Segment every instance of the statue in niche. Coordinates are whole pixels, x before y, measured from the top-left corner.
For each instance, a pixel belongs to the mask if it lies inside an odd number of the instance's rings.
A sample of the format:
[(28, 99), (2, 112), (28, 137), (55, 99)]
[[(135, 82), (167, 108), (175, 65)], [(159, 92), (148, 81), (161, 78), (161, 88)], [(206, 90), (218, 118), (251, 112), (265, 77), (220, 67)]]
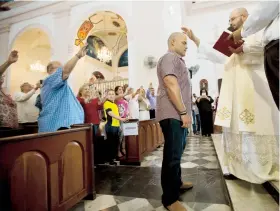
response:
[(202, 79), (200, 82), (200, 91), (202, 89), (206, 89), (208, 92), (208, 81), (206, 79)]

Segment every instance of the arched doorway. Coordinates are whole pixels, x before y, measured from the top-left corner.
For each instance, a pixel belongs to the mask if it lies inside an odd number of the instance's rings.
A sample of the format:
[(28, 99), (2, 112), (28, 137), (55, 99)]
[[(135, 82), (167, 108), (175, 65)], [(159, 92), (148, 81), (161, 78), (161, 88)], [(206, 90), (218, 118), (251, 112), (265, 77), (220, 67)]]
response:
[(49, 37), (42, 29), (38, 28), (32, 28), (28, 29), (19, 35), (15, 40), (13, 44), (12, 49), (19, 51), (19, 57), (18, 62), (12, 65), (10, 71), (10, 93), (13, 94), (18, 91), (20, 91), (20, 85), (25, 82), (28, 82), (35, 85), (38, 81), (44, 79), (47, 75), (46, 70), (46, 66), (51, 58), (51, 45)]
[[(107, 88), (114, 88), (113, 85), (122, 85), (128, 82), (128, 55), (127, 28), (124, 19), (119, 15), (110, 11), (100, 11), (92, 15), (86, 20), (81, 25), (77, 31), (77, 36), (74, 42), (76, 46), (82, 46), (88, 44), (88, 52), (83, 64), (81, 64), (83, 69), (83, 74), (75, 72), (74, 74), (79, 86), (88, 81), (94, 72), (100, 72), (104, 76), (100, 78), (98, 88), (104, 90)], [(76, 91), (77, 87), (74, 88)]]

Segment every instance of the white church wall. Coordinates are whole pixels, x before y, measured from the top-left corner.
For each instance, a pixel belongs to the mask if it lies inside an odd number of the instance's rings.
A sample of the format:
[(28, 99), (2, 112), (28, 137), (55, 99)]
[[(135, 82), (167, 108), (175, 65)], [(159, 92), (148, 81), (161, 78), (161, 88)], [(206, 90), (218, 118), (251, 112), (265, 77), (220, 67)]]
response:
[[(232, 7), (229, 3), (225, 8), (205, 9), (202, 12), (196, 11), (190, 16), (181, 17), (185, 14), (180, 1), (157, 1), (149, 2), (143, 1), (131, 2), (112, 1), (98, 2), (94, 2), (87, 2), (71, 7), (66, 4), (65, 8), (61, 8), (62, 12), (56, 11), (55, 15), (51, 13), (17, 23), (12, 24), (9, 35), (9, 39), (10, 49), (16, 36), (26, 28), (33, 26), (42, 26), (50, 36), (54, 55), (58, 58), (68, 58), (76, 54), (79, 48), (74, 45), (78, 29), (83, 22), (91, 15), (97, 12), (106, 10), (114, 12), (122, 16), (126, 23), (128, 32), (129, 65), (128, 70), (128, 74), (130, 85), (136, 88), (142, 85), (146, 88), (151, 81), (157, 87), (156, 68), (150, 69), (144, 66), (144, 60), (146, 56), (153, 56), (159, 59), (167, 50), (167, 39), (170, 34), (175, 31), (180, 31), (182, 22), (193, 29), (194, 32), (202, 39), (213, 44), (218, 37), (221, 31), (228, 26), (228, 19), (229, 13), (233, 8), (244, 6), (242, 2), (236, 3)], [(202, 79), (207, 79), (212, 93), (217, 93), (217, 79), (222, 77), (223, 66), (215, 64), (205, 60), (198, 60), (195, 46), (192, 42), (188, 42), (189, 48), (185, 58), (188, 67), (199, 64), (200, 68), (199, 72), (193, 76), (193, 89), (198, 95), (199, 89), (199, 81)], [(92, 71), (92, 69), (98, 68), (104, 72), (104, 75), (108, 75), (105, 69), (99, 66), (95, 66), (89, 67), (87, 62), (83, 59), (78, 64), (70, 78), (72, 89), (77, 90), (81, 83)], [(57, 51), (60, 47), (56, 37), (58, 26), (54, 20), (59, 20), (69, 24), (59, 26), (65, 29), (65, 35), (58, 37), (63, 40), (63, 36), (67, 37), (68, 47), (65, 40), (62, 45), (68, 49)], [(250, 12), (257, 2), (252, 2), (246, 6)], [(78, 71), (85, 67), (86, 73)], [(121, 75), (126, 75), (122, 71)], [(69, 9), (69, 18), (68, 14)]]
[[(126, 23), (128, 32), (129, 65), (128, 77), (129, 75), (130, 85), (136, 88), (142, 85), (146, 88), (151, 81), (157, 87), (156, 68), (150, 69), (144, 66), (144, 60), (146, 56), (155, 56), (157, 59), (167, 51), (167, 38), (172, 32), (180, 30), (181, 22), (181, 11), (180, 2), (166, 2), (162, 1), (148, 2), (128, 2), (113, 1), (109, 2), (87, 2), (71, 7), (67, 6), (68, 3), (65, 3), (65, 7), (61, 8), (53, 14), (52, 13), (34, 18), (17, 23), (12, 25), (9, 41), (10, 39), (10, 45), (19, 32), (32, 25), (40, 24), (46, 26), (49, 30), (54, 39), (53, 50), (53, 57), (63, 61), (64, 62), (76, 53), (80, 49), (74, 43), (80, 25), (91, 15), (97, 12), (106, 10), (114, 12), (122, 16)], [(77, 65), (72, 74), (69, 81), (74, 91), (77, 91), (80, 84), (92, 71), (92, 69), (99, 68), (104, 75), (108, 75), (106, 70), (96, 66), (89, 67), (90, 63), (83, 58)], [(87, 72), (80, 72), (84, 68)], [(62, 44), (57, 44), (60, 39)], [(120, 75), (126, 75), (122, 71)], [(144, 10), (145, 14), (143, 15)]]
[(50, 39), (51, 44), (53, 45), (53, 39), (54, 41), (53, 32), (53, 19), (52, 14), (47, 14), (49, 15), (45, 15), (30, 19), (20, 22), (16, 23), (11, 25), (9, 37), (9, 42), (10, 50), (13, 45), (14, 42), (17, 37), (18, 36), (25, 31), (30, 28), (39, 28), (45, 31), (48, 35)]
[[(20, 22), (13, 24), (10, 27), (8, 38), (9, 39), (2, 40), (7, 43), (8, 43), (8, 52), (9, 52), (13, 49), (15, 40), (17, 39), (17, 37), (27, 30), (31, 28), (39, 28), (43, 30), (48, 36), (50, 41), (51, 46), (53, 47), (54, 40), (53, 33), (53, 23), (52, 14), (47, 14), (49, 15), (45, 15), (30, 19)], [(7, 90), (6, 90), (9, 94), (12, 90), (11, 89), (12, 81), (11, 74), (11, 70), (10, 67), (6, 73), (6, 84), (5, 86)], [(23, 53), (24, 52), (19, 52), (19, 57), (21, 53)]]
[(127, 32), (133, 34), (133, 39), (129, 41), (128, 45), (129, 53), (129, 81), (130, 85), (136, 88), (142, 85), (147, 88), (150, 82), (154, 83), (154, 87), (157, 87), (158, 83), (156, 68), (150, 69), (144, 66), (144, 60), (146, 56), (153, 56), (158, 60), (167, 50), (167, 39), (170, 34), (175, 31), (179, 31), (181, 26), (181, 13), (180, 2), (153, 1), (149, 2), (144, 1), (142, 2), (133, 2), (132, 6), (133, 10), (133, 16), (131, 17), (133, 24), (130, 31)]

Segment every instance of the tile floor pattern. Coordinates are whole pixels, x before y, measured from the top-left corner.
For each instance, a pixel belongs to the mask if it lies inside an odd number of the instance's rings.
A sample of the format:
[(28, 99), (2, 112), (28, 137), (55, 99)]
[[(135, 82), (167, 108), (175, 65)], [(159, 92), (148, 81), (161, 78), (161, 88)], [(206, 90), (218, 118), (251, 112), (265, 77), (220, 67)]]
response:
[[(78, 204), (69, 211), (155, 211), (164, 211), (161, 201), (161, 196), (162, 192), (160, 182), (162, 155), (163, 146), (148, 155), (143, 160), (141, 167), (123, 166), (112, 167), (110, 166), (99, 166), (95, 169), (96, 175), (96, 184), (97, 198), (93, 201), (83, 201)], [(194, 183), (194, 188), (182, 194), (180, 199), (189, 211), (230, 211), (228, 195), (227, 197), (224, 184), (222, 181), (221, 174), (218, 164), (217, 159), (212, 140), (209, 138), (203, 138), (198, 135), (193, 137), (188, 137), (188, 142), (181, 162), (182, 170), (182, 179), (185, 181), (190, 181)]]
[[(208, 138), (202, 138), (198, 136), (193, 136), (195, 137), (189, 137), (188, 142), (186, 148), (182, 157), (181, 166), (183, 168), (188, 168), (203, 167), (209, 169), (219, 169), (218, 161), (217, 160), (216, 154), (212, 140)], [(163, 147), (161, 147), (144, 158), (144, 160), (141, 165), (143, 167), (161, 167), (162, 163), (163, 149)]]

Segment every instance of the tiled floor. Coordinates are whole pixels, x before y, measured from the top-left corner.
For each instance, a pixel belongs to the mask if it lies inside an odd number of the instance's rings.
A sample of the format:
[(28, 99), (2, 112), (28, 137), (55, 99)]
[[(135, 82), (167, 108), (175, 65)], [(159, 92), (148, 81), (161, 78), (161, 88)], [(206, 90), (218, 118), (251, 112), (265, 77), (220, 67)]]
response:
[[(228, 188), (229, 194), (233, 205), (234, 211), (278, 211), (279, 207), (272, 197), (268, 193), (262, 185), (256, 184), (252, 184), (242, 180), (226, 180), (226, 184)], [(223, 159), (223, 148), (221, 140), (222, 140), (222, 135), (216, 134), (212, 136), (214, 144), (219, 160)]]
[[(114, 167), (108, 166), (100, 166), (96, 169), (96, 189), (98, 194), (96, 200), (92, 201), (83, 201), (70, 210), (72, 211), (97, 211), (101, 210), (105, 211), (160, 211), (166, 210), (162, 207), (161, 200), (161, 196), (162, 192), (160, 183), (160, 179), (162, 156), (162, 147), (145, 157), (141, 167), (119, 166)], [(194, 183), (194, 188), (182, 194), (180, 199), (189, 211), (230, 211), (229, 202), (222, 180), (213, 143), (210, 138), (204, 138), (198, 136), (194, 137), (188, 137), (188, 143), (183, 156), (181, 164), (182, 168), (182, 177), (184, 181), (190, 181)]]
[[(215, 150), (213, 146), (212, 140), (208, 138), (194, 137), (190, 137), (181, 162), (181, 167), (184, 168), (195, 168), (197, 167), (209, 169), (217, 169), (219, 168), (216, 155)], [(161, 167), (163, 152), (162, 154), (163, 147), (162, 147), (158, 149), (158, 150), (151, 153), (146, 157), (142, 163), (141, 167)]]

